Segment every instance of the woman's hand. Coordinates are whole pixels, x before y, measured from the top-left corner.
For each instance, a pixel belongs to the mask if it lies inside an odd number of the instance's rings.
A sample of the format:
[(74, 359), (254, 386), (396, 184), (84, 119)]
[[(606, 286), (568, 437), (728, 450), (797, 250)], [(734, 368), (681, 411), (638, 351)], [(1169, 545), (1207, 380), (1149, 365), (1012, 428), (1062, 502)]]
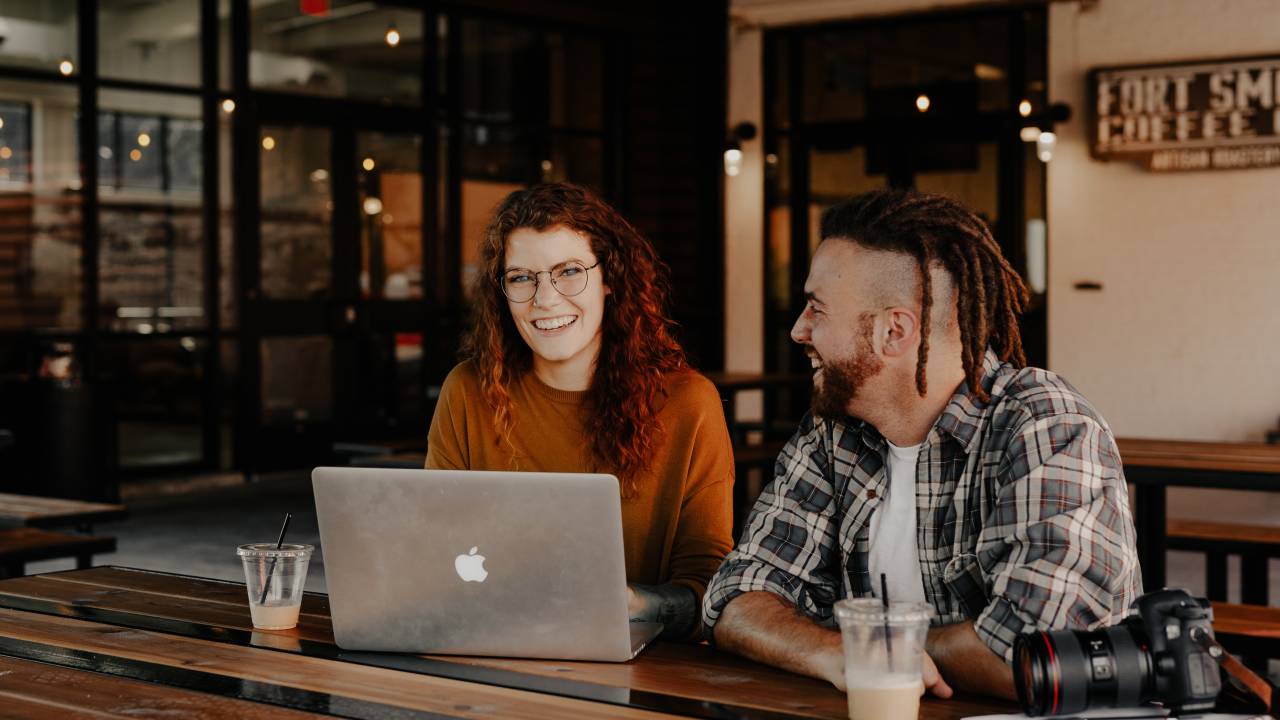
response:
[(645, 616), (647, 608), (647, 604), (642, 596), (638, 593), (629, 585), (627, 589), (628, 597), (628, 607), (629, 619), (633, 621), (641, 621), (646, 619)]

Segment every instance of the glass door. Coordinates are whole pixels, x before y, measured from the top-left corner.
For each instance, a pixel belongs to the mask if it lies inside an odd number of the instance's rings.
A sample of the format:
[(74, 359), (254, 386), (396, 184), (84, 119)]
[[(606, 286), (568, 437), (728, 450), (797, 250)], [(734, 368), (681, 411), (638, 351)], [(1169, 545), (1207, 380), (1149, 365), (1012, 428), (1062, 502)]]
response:
[(301, 466), (331, 457), (335, 443), (400, 437), (425, 443), (427, 417), (424, 376), (424, 322), (430, 315), (424, 290), (426, 196), (435, 184), (424, 182), (424, 136), (400, 125), (362, 126), (351, 117), (338, 117), (321, 125), (299, 117), (286, 108), (264, 111), (255, 136), (258, 200), (246, 260), (253, 272), (246, 273), (241, 351), (247, 358), (244, 396), (248, 426), (239, 443), (250, 472)]

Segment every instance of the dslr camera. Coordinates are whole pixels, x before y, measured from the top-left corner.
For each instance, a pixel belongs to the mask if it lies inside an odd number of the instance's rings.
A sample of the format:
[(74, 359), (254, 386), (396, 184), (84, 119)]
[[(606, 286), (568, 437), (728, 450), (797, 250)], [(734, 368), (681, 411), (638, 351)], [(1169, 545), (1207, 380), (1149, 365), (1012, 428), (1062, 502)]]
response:
[(1030, 716), (1059, 715), (1092, 709), (1136, 707), (1156, 700), (1175, 715), (1192, 714), (1212, 710), (1222, 688), (1218, 662), (1210, 648), (1214, 647), (1211, 606), (1207, 600), (1194, 598), (1182, 589), (1167, 589), (1145, 594), (1135, 602), (1136, 612), (1117, 625), (1092, 631), (1065, 630), (1027, 633), (1015, 641), (1013, 667), (1017, 694), (1025, 712)]

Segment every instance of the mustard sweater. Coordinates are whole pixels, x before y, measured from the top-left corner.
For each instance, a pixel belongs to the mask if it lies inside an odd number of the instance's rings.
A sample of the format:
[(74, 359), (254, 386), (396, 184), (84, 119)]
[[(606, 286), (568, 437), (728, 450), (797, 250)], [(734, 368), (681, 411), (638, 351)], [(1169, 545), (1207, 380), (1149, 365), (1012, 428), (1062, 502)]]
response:
[[(731, 525), (734, 470), (731, 445), (718, 392), (706, 378), (692, 371), (674, 374), (666, 382), (666, 395), (657, 417), (663, 431), (652, 464), (638, 477), (638, 496), (622, 499), (622, 522), (627, 582), (654, 585), (670, 582), (690, 587), (701, 601), (707, 583), (732, 546)], [(585, 414), (586, 392), (561, 391), (544, 384), (530, 371), (509, 389), (512, 402), (512, 446), (500, 442), (490, 409), (481, 393), (479, 376), (471, 363), (457, 365), (444, 383), (430, 427), (426, 467), (439, 469), (502, 470), (553, 472), (615, 472), (594, 462), (588, 439), (592, 422)]]

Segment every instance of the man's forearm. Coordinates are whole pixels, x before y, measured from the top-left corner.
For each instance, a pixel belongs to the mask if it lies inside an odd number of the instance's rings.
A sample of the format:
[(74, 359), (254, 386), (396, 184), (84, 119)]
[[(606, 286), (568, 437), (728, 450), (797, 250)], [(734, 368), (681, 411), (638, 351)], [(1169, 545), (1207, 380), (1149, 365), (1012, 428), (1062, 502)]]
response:
[(776, 667), (828, 681), (840, 688), (844, 688), (842, 645), (840, 632), (822, 627), (797, 612), (794, 607), (783, 599), (769, 592), (758, 591), (741, 594), (725, 606), (713, 630), (715, 643), (721, 648)]
[(950, 685), (957, 689), (1016, 700), (1012, 669), (1003, 659), (995, 654), (977, 634), (971, 621), (931, 628), (926, 643), (926, 650)]

